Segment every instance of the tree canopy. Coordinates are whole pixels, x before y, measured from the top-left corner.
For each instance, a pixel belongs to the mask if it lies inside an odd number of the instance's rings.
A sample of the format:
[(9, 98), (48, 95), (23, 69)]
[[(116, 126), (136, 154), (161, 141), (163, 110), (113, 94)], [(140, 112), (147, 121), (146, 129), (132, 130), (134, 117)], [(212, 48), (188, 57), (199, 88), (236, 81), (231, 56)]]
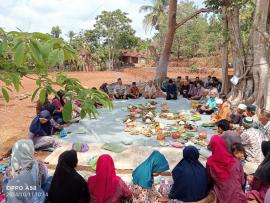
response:
[(78, 53), (68, 44), (62, 38), (54, 38), (49, 35), (36, 32), (35, 33), (17, 32), (6, 32), (2, 29), (0, 29), (0, 86), (4, 100), (9, 103), (9, 92), (14, 90), (19, 91), (22, 86), (21, 82), (23, 77), (27, 77), (36, 81), (37, 89), (33, 92), (32, 101), (35, 99), (36, 95), (39, 95), (39, 99), (42, 103), (45, 101), (46, 95), (55, 94), (59, 87), (66, 92), (66, 96), (71, 99), (64, 105), (64, 118), (67, 122), (71, 117), (71, 102), (74, 100), (78, 100), (81, 104), (81, 116), (83, 117), (87, 115), (92, 116), (96, 116), (98, 113), (95, 107), (95, 102), (98, 102), (109, 108), (112, 108), (112, 104), (105, 93), (95, 90), (84, 88), (78, 79), (71, 78), (61, 73), (50, 75), (49, 72), (50, 68), (57, 66), (63, 65), (64, 61), (76, 60)]
[(62, 32), (62, 31), (59, 26), (53, 26), (51, 30), (51, 33), (53, 37), (58, 38), (59, 38)]

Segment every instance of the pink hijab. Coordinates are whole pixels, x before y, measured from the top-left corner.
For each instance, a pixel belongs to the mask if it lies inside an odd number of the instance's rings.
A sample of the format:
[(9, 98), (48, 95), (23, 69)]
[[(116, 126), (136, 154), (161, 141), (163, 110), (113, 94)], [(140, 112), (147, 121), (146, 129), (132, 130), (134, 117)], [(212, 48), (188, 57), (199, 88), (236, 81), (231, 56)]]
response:
[(111, 198), (116, 190), (117, 184), (120, 179), (118, 176), (116, 176), (115, 168), (113, 160), (110, 155), (105, 154), (100, 156), (97, 162), (96, 173), (96, 175), (88, 178), (88, 187), (91, 196), (92, 194), (95, 198), (95, 203), (103, 203), (107, 201), (107, 200)]
[(234, 157), (229, 153), (226, 142), (219, 136), (217, 135), (215, 135), (211, 138), (210, 145), (212, 152), (212, 156), (209, 157), (207, 161), (207, 166), (210, 168), (220, 181), (225, 181), (229, 178), (231, 171), (231, 169), (235, 161)]

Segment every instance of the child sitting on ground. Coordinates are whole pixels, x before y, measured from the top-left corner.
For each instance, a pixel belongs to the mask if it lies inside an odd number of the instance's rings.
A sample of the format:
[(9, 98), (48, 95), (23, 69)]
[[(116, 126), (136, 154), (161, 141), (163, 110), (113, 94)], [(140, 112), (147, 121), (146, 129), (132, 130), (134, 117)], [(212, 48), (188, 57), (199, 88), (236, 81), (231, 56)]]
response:
[[(246, 157), (247, 157), (244, 147), (241, 143), (234, 143), (231, 147), (231, 151), (234, 157), (239, 160), (242, 166), (244, 166)], [(248, 174), (244, 173), (245, 179), (245, 183), (242, 187), (244, 191), (248, 191), (250, 186), (249, 187), (249, 183), (247, 179), (247, 175)]]
[(231, 151), (234, 157), (240, 161), (242, 166), (245, 164), (246, 154), (244, 147), (241, 143), (234, 143), (231, 148)]

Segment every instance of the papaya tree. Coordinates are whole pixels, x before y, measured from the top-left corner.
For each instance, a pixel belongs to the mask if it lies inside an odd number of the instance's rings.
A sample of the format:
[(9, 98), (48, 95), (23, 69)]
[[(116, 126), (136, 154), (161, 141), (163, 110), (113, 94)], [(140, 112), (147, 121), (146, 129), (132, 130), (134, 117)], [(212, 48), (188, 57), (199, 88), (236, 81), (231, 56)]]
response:
[(9, 92), (16, 90), (18, 92), (22, 86), (21, 82), (23, 77), (27, 77), (36, 81), (36, 89), (32, 95), (32, 102), (38, 94), (38, 96), (41, 103), (45, 101), (46, 95), (55, 94), (57, 89), (61, 88), (66, 92), (66, 96), (71, 99), (64, 106), (63, 116), (65, 121), (69, 121), (72, 113), (72, 100), (78, 100), (81, 104), (81, 117), (83, 118), (87, 115), (95, 117), (98, 113), (97, 109), (95, 107), (96, 102), (103, 104), (104, 107), (112, 108), (112, 104), (106, 94), (97, 90), (95, 90), (84, 88), (78, 79), (68, 77), (62, 73), (53, 74), (49, 74), (51, 68), (56, 66), (63, 65), (64, 61), (78, 60), (78, 53), (61, 38), (55, 38), (50, 35), (36, 32), (32, 33), (20, 32), (6, 32), (0, 28), (0, 87), (3, 97), (6, 102), (9, 102)]

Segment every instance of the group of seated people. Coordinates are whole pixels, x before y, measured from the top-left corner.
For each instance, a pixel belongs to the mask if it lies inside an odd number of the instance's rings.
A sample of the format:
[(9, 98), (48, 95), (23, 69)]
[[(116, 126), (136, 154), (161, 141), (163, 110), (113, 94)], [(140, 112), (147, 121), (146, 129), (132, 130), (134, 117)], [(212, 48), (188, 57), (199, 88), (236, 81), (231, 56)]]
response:
[[(64, 121), (62, 111), (63, 113), (64, 106), (67, 101), (70, 100), (69, 97), (65, 96), (65, 92), (63, 90), (59, 90), (56, 94), (54, 98), (50, 101), (47, 95), (45, 100), (42, 104), (39, 100), (37, 103), (36, 112), (36, 116), (32, 121), (29, 128), (29, 137), (34, 143), (35, 150), (44, 150), (53, 151), (57, 144), (52, 136), (56, 132), (60, 131), (64, 128), (66, 124)], [(72, 101), (72, 119), (79, 117), (81, 109), (80, 108), (80, 103), (77, 101)]]
[[(175, 81), (173, 79), (167, 78), (163, 81), (160, 88), (156, 87), (156, 86), (152, 80), (149, 81), (141, 92), (138, 88), (136, 82), (132, 82), (130, 86), (124, 85), (121, 78), (118, 78), (116, 85), (115, 85), (111, 96), (108, 89), (108, 84), (104, 83), (100, 86), (100, 90), (105, 92), (113, 99), (137, 99), (142, 96), (147, 99), (155, 99), (158, 95), (158, 90), (161, 89), (166, 95), (166, 100), (176, 100), (179, 95), (181, 95), (185, 98), (192, 100), (200, 100), (206, 93), (210, 93), (211, 90), (216, 90), (217, 94), (221, 89), (221, 82), (215, 77), (208, 76), (207, 82), (204, 82), (197, 77), (194, 81), (190, 80), (188, 76), (185, 77), (185, 81), (184, 79), (183, 82), (180, 75)], [(140, 93), (143, 92), (143, 94)]]
[(123, 83), (121, 78), (118, 78), (116, 85), (115, 85), (113, 90), (113, 94), (110, 94), (109, 90), (108, 89), (108, 85), (107, 83), (103, 83), (100, 87), (99, 89), (104, 92), (108, 94), (108, 96), (112, 99), (137, 99), (142, 96), (147, 99), (155, 99), (157, 96), (157, 90), (153, 81), (151, 80), (149, 81), (145, 87), (144, 92), (144, 94), (141, 94), (139, 89), (137, 86), (136, 82), (132, 82), (131, 86), (129, 88), (125, 85)]
[[(37, 115), (32, 122), (29, 129), (29, 139), (18, 140), (13, 147), (10, 162), (11, 166), (5, 172), (2, 185), (3, 190), (8, 202), (32, 202), (69, 203), (84, 202), (103, 203), (132, 202), (137, 203), (150, 202), (211, 202), (216, 198), (218, 203), (244, 203), (248, 201), (255, 201), (261, 203), (270, 203), (270, 112), (264, 109), (258, 112), (255, 105), (239, 104), (237, 108), (233, 109), (226, 96), (218, 93), (219, 86), (214, 86), (211, 77), (206, 85), (197, 78), (193, 83), (188, 80), (183, 81), (182, 86), (177, 86), (170, 78), (166, 87), (167, 99), (176, 99), (178, 94), (183, 94), (188, 84), (187, 98), (194, 100), (198, 99), (190, 94), (198, 91), (202, 88), (202, 94), (198, 101), (199, 104), (192, 113), (211, 114), (211, 122), (217, 126), (217, 134), (211, 138), (208, 148), (213, 154), (207, 159), (206, 168), (199, 161), (199, 150), (193, 146), (186, 146), (183, 151), (183, 158), (171, 172), (173, 183), (164, 186), (167, 192), (163, 193), (157, 190), (154, 184), (154, 178), (169, 170), (169, 164), (164, 155), (156, 150), (132, 172), (132, 184), (128, 185), (117, 175), (112, 157), (106, 154), (102, 155), (98, 158), (96, 169), (96, 175), (89, 177), (87, 181), (76, 171), (78, 160), (76, 150), (66, 151), (60, 155), (53, 177), (48, 177), (47, 168), (44, 163), (34, 159), (35, 150), (54, 147), (56, 143), (51, 136), (55, 130), (61, 130), (65, 124), (62, 113), (64, 104), (69, 98), (60, 90), (51, 102), (47, 97), (44, 104), (37, 104)], [(123, 86), (120, 78), (114, 90), (114, 98), (131, 98), (135, 99), (141, 96), (134, 82), (128, 92)], [(146, 85), (144, 97), (154, 99), (156, 88), (152, 80)], [(21, 190), (18, 186), (35, 186), (33, 191), (24, 195), (20, 195), (26, 190)], [(75, 114), (79, 112), (80, 103), (73, 102)], [(194, 82), (197, 88), (195, 92), (194, 88)], [(107, 88), (105, 84), (103, 91)], [(176, 88), (177, 95), (174, 94)]]
[[(183, 157), (172, 171), (170, 181), (161, 183), (159, 188), (155, 188), (155, 177), (161, 175), (170, 169), (169, 164), (164, 155), (157, 151), (153, 151), (149, 157), (136, 168), (132, 171), (132, 184), (127, 184), (117, 175), (113, 160), (111, 156), (107, 154), (101, 155), (97, 161), (95, 175), (91, 176), (86, 180), (75, 170), (78, 162), (77, 153), (75, 150), (64, 151), (59, 157), (58, 162), (53, 176), (48, 177), (46, 165), (40, 161), (34, 159), (34, 147), (33, 142), (29, 139), (18, 140), (13, 147), (11, 158), (11, 166), (5, 171), (2, 184), (4, 193), (8, 203), (17, 202), (37, 202), (41, 203), (46, 201), (50, 203), (103, 203), (110, 202), (114, 203), (123, 202), (145, 203), (164, 202), (201, 202), (238, 203), (245, 203), (249, 200), (261, 203), (269, 203), (270, 197), (270, 141), (262, 141), (261, 146), (259, 148), (262, 155), (260, 164), (252, 174), (245, 174), (243, 168), (245, 161), (249, 155), (245, 144), (230, 142), (230, 133), (226, 133), (224, 121), (218, 123), (219, 133), (211, 138), (208, 148), (211, 150), (212, 154), (207, 160), (205, 168), (199, 161), (200, 155), (198, 149), (194, 146), (186, 146), (183, 151)], [(30, 186), (32, 188), (30, 193), (29, 191)]]

